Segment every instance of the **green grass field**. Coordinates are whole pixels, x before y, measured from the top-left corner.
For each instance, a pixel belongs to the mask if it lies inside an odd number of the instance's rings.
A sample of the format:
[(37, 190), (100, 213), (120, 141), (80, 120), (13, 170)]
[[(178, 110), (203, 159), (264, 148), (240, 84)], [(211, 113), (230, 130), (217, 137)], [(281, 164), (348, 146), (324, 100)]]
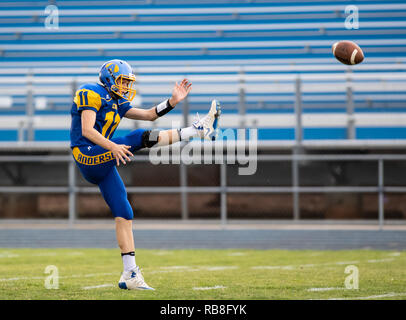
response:
[[(118, 289), (117, 284), (122, 267), (119, 251), (114, 249), (0, 249), (0, 299), (158, 299), (162, 300), (191, 299), (267, 299), (332, 299), (336, 298), (365, 299), (406, 299), (406, 252), (357, 250), (335, 251), (321, 251), (305, 250), (299, 251), (263, 250), (137, 250), (137, 263), (142, 267), (146, 281), (157, 291), (130, 291)], [(48, 265), (56, 265), (59, 273), (59, 289), (46, 289), (44, 285), (46, 276), (45, 269)], [(359, 289), (345, 289), (345, 278), (352, 275), (344, 272), (347, 265), (355, 265), (359, 272)]]

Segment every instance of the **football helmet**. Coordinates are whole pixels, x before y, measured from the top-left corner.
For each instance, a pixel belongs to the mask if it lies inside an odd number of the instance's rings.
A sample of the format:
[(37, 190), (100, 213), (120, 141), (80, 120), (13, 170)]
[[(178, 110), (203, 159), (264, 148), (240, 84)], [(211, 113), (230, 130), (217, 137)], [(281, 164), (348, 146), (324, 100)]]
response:
[(111, 92), (122, 98), (132, 101), (135, 97), (136, 91), (134, 87), (136, 78), (132, 71), (131, 67), (126, 61), (115, 59), (105, 62), (102, 66), (99, 73), (99, 79), (102, 84)]

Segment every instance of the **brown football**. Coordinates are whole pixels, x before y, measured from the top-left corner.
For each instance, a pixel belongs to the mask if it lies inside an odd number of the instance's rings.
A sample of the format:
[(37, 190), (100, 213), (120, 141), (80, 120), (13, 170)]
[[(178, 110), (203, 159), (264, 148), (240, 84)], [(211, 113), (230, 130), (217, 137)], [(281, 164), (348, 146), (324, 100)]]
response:
[(337, 60), (338, 60), (342, 63), (348, 65), (352, 65), (361, 63), (364, 59), (364, 55), (362, 50), (356, 43), (349, 41), (340, 41), (335, 43), (334, 43), (332, 47), (332, 51)]

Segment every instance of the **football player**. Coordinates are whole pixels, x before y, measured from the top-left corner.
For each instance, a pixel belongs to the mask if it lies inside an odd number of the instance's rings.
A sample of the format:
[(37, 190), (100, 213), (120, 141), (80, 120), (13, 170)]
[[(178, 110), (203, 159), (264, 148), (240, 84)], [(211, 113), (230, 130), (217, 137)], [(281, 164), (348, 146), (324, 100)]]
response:
[(180, 129), (164, 130), (155, 130), (137, 129), (122, 137), (112, 138), (116, 129), (123, 117), (138, 120), (153, 121), (169, 112), (191, 92), (192, 85), (187, 79), (175, 84), (170, 98), (149, 109), (134, 108), (130, 104), (136, 93), (134, 86), (136, 80), (131, 68), (127, 62), (115, 59), (102, 64), (99, 75), (99, 83), (88, 83), (83, 85), (76, 91), (71, 111), (72, 120), (70, 134), (72, 153), (76, 163), (81, 173), (86, 180), (98, 186), (104, 199), (115, 217), (116, 235), (123, 262), (123, 272), (118, 284), (119, 288), (124, 289), (155, 290), (147, 285), (135, 260), (135, 250), (132, 225), (133, 211), (128, 199), (125, 187), (116, 167), (131, 161), (130, 156), (140, 149), (163, 146), (197, 137), (202, 139), (215, 140), (217, 136), (217, 129), (220, 112), (220, 105), (216, 100), (212, 101), (209, 112), (205, 117), (196, 119), (190, 127)]

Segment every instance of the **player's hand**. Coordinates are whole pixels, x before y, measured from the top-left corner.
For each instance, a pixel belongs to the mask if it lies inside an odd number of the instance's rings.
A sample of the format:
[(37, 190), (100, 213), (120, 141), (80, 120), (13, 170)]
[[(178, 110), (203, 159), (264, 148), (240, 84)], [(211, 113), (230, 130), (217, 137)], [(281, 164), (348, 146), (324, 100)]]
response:
[(114, 158), (116, 159), (117, 165), (118, 166), (120, 165), (120, 161), (124, 164), (126, 164), (126, 160), (129, 162), (132, 160), (128, 157), (133, 155), (129, 149), (132, 147), (122, 144), (119, 145), (114, 143), (110, 150), (111, 151)]
[(176, 82), (172, 92), (172, 96), (169, 101), (169, 102), (173, 108), (177, 103), (178, 103), (184, 99), (185, 99), (187, 95), (188, 95), (192, 88), (192, 83), (190, 83), (188, 79), (183, 79), (181, 83), (179, 84)]

